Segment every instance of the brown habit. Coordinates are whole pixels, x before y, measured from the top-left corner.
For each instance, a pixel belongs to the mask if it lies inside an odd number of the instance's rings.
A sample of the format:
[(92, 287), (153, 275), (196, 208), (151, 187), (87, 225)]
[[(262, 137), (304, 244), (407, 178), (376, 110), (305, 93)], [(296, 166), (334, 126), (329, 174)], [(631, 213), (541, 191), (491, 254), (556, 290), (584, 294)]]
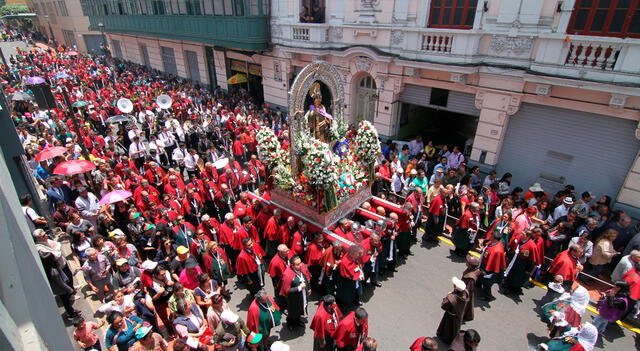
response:
[(466, 284), (466, 288), (469, 294), (469, 301), (465, 310), (463, 321), (472, 321), (474, 318), (475, 294), (475, 288), (478, 280), (482, 273), (479, 269), (475, 269), (471, 270), (468, 269), (463, 272), (463, 276), (461, 280)]
[(438, 328), (437, 333), (438, 338), (447, 344), (451, 344), (451, 343), (457, 335), (460, 329), (465, 311), (466, 306), (469, 301), (469, 294), (467, 290), (462, 291), (454, 291), (449, 293), (443, 300), (441, 307), (445, 312)]

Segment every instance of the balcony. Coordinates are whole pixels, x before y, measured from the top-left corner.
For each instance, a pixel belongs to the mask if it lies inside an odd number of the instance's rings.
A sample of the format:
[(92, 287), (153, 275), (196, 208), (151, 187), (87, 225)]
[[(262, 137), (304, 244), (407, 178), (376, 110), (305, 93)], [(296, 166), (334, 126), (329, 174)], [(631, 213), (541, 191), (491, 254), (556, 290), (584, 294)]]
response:
[(126, 34), (196, 42), (227, 47), (251, 50), (263, 50), (268, 48), (269, 40), (269, 19), (268, 12), (269, 0), (247, 0), (234, 2), (232, 9), (225, 5), (231, 2), (216, 0), (209, 1), (191, 0), (141, 0), (140, 2), (128, 3), (116, 0), (83, 0), (83, 7), (88, 9), (90, 30), (102, 31), (107, 33)]
[(589, 36), (576, 36), (564, 37), (550, 35), (548, 36), (540, 36), (537, 40), (537, 50), (534, 55), (531, 69), (536, 72), (563, 77), (584, 79), (610, 83), (618, 83), (638, 85), (638, 76), (640, 72), (640, 40), (629, 38), (613, 38)]

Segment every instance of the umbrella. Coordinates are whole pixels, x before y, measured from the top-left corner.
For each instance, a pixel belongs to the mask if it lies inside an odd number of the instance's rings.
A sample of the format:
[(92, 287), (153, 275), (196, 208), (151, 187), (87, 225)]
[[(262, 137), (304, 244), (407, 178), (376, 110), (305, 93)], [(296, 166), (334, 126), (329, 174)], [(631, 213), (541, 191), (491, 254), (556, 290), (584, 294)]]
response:
[(67, 147), (56, 146), (58, 147), (50, 147), (45, 149), (40, 152), (35, 156), (35, 160), (39, 162), (45, 160), (50, 159), (63, 154), (67, 151)]
[(230, 84), (236, 84), (247, 83), (248, 81), (246, 76), (242, 74), (237, 74), (228, 79), (227, 83)]
[(72, 106), (77, 108), (81, 108), (87, 105), (87, 102), (85, 101), (77, 101), (73, 103)]
[(27, 83), (31, 85), (40, 84), (44, 83), (45, 81), (45, 79), (41, 77), (37, 76), (32, 76), (34, 77), (30, 77), (27, 79)]
[(105, 121), (108, 123), (112, 123), (129, 122), (130, 120), (131, 119), (127, 116), (123, 115), (117, 115), (110, 117)]
[(31, 95), (25, 92), (17, 92), (11, 95), (11, 100), (14, 101), (30, 101), (34, 99)]
[(122, 201), (132, 196), (132, 193), (128, 191), (124, 190), (115, 190), (104, 195), (102, 198), (99, 202), (101, 204), (112, 204), (117, 202)]
[(82, 173), (90, 171), (96, 168), (96, 166), (93, 162), (84, 160), (70, 160), (60, 163), (54, 170), (53, 174), (66, 175), (70, 175)]
[(70, 76), (66, 73), (64, 72), (60, 72), (55, 75), (56, 80), (57, 79), (62, 79), (67, 78)]
[(66, 55), (71, 56), (75, 56), (79, 54), (75, 51), (70, 51), (66, 53), (68, 54)]

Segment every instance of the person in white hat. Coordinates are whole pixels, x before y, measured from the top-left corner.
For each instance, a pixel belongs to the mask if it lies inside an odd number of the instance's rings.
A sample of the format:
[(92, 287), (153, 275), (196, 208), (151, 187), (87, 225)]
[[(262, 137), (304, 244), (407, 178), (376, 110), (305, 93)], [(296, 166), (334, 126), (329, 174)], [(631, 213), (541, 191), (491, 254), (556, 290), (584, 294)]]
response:
[(220, 316), (222, 322), (218, 324), (214, 333), (216, 344), (220, 344), (222, 346), (222, 350), (235, 351), (244, 349), (245, 336), (250, 334), (250, 331), (243, 320), (236, 314), (228, 309), (222, 312)]
[(570, 197), (565, 197), (562, 203), (554, 209), (552, 218), (548, 219), (552, 223), (563, 217), (567, 216), (571, 208), (574, 204), (573, 199)]
[(463, 281), (456, 277), (451, 278), (453, 285), (453, 289), (443, 300), (441, 307), (445, 312), (444, 313), (438, 328), (437, 333), (438, 338), (447, 344), (451, 343), (457, 335), (463, 319), (466, 305), (469, 301), (469, 294), (466, 289), (466, 285)]
[(270, 351), (290, 351), (290, 347), (281, 341), (277, 341), (273, 343), (270, 348)]

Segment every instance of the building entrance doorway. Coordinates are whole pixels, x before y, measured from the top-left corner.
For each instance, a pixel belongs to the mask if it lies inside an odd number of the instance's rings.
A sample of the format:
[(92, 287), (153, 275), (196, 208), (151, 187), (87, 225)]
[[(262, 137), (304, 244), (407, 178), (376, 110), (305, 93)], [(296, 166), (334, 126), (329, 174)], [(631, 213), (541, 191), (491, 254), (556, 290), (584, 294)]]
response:
[(361, 78), (357, 84), (356, 91), (356, 98), (355, 121), (366, 120), (372, 123), (374, 122), (375, 115), (378, 96), (375, 81), (372, 76), (367, 74)]
[(465, 155), (469, 155), (478, 124), (479, 117), (450, 111), (415, 105), (408, 103), (401, 103), (400, 108), (400, 124), (398, 133), (395, 139), (408, 140), (417, 136), (421, 136), (425, 144), (429, 141), (432, 141), (434, 146), (448, 145), (451, 149), (452, 146), (459, 146)]

